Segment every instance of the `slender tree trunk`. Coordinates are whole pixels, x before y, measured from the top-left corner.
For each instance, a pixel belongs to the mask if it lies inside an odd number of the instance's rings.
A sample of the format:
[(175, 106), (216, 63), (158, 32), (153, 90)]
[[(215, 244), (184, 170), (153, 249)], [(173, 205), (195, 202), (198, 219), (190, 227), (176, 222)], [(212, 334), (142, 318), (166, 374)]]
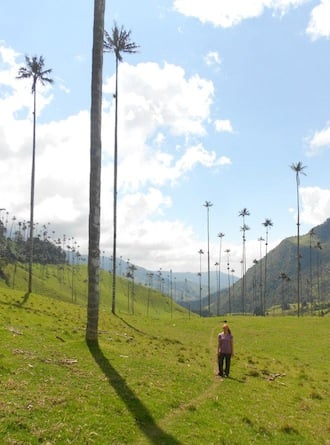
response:
[[(263, 303), (263, 315), (266, 315), (266, 308), (267, 290), (267, 286), (268, 260), (268, 231), (266, 230), (265, 250), (265, 255), (264, 274), (264, 284)], [(270, 305), (271, 307), (271, 303), (270, 301)]]
[(207, 208), (207, 235), (208, 249), (207, 253), (208, 259), (207, 257), (208, 265), (208, 313), (210, 316), (210, 303), (211, 305), (210, 296), (210, 257), (209, 238), (209, 208)]
[(260, 257), (259, 255), (260, 262), (259, 260), (260, 266), (259, 271), (260, 277), (259, 277), (260, 301), (260, 307), (263, 315), (265, 315), (263, 297), (263, 292), (262, 285), (263, 281), (262, 272), (262, 251), (261, 244), (262, 238), (260, 238)]
[(30, 224), (29, 253), (28, 288), (28, 294), (32, 293), (32, 283), (33, 261), (33, 249), (34, 245), (33, 241), (34, 223), (34, 202), (35, 180), (35, 168), (36, 146), (36, 84), (34, 85), (33, 98), (34, 103), (33, 110), (33, 137), (32, 160), (31, 180), (30, 211)]
[(310, 236), (309, 255), (309, 271), (310, 281), (309, 285), (310, 293), (310, 314), (313, 315), (313, 285), (312, 287), (313, 282), (312, 265), (312, 251), (311, 238), (312, 236), (310, 232)]
[(298, 172), (296, 177), (297, 187), (297, 316), (300, 317), (300, 283), (301, 277), (300, 279), (301, 272), (300, 251), (300, 216), (299, 195), (299, 181)]
[(221, 258), (222, 242), (222, 238), (220, 237), (219, 255), (219, 270), (218, 274), (219, 274), (218, 280), (219, 288), (218, 299), (217, 312), (217, 316), (221, 315), (220, 314), (221, 296)]
[[(242, 303), (242, 312), (244, 316), (245, 314), (245, 275), (246, 269), (245, 265), (246, 259), (246, 246), (245, 242), (246, 242), (245, 236), (245, 232), (243, 230), (243, 242), (242, 261), (242, 297), (241, 295), (242, 300), (241, 305)], [(243, 220), (243, 227), (244, 225), (244, 218)]]
[(118, 165), (118, 57), (116, 57), (116, 75), (115, 98), (115, 129), (114, 152), (114, 174), (113, 197), (113, 266), (112, 289), (112, 313), (115, 314), (116, 308), (116, 265), (117, 237), (117, 187)]
[(90, 195), (89, 200), (90, 204), (89, 217), (89, 239), (88, 262), (88, 301), (87, 316), (86, 339), (87, 343), (98, 343), (99, 295), (100, 253), (99, 245), (100, 235), (100, 204), (101, 182), (101, 128), (102, 106), (102, 80), (103, 58), (104, 22), (105, 0), (94, 0), (93, 50), (92, 55), (92, 79), (91, 90), (90, 145)]

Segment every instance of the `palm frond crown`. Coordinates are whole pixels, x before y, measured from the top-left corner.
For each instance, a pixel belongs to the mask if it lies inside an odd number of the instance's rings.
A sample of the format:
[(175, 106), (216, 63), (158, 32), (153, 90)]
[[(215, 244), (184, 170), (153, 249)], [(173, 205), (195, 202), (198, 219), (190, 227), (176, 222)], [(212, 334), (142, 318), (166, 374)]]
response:
[(249, 216), (250, 214), (249, 210), (247, 208), (244, 208), (239, 212), (239, 216), (244, 218), (245, 216)]
[(53, 83), (53, 79), (50, 78), (49, 75), (52, 71), (52, 69), (43, 70), (45, 62), (43, 56), (38, 57), (34, 56), (30, 58), (29, 56), (25, 56), (26, 66), (19, 68), (17, 79), (27, 78), (31, 78), (33, 79), (31, 92), (34, 93), (35, 91), (37, 81), (40, 81), (43, 86), (47, 83)]
[(109, 52), (113, 52), (116, 58), (120, 63), (123, 60), (122, 53), (129, 53), (131, 54), (136, 53), (139, 47), (140, 46), (130, 40), (131, 36), (131, 30), (125, 30), (123, 26), (119, 27), (115, 22), (110, 35), (105, 29), (104, 36), (104, 51)]
[(295, 170), (296, 175), (296, 179), (298, 186), (300, 182), (299, 179), (299, 175), (302, 174), (306, 176), (306, 174), (304, 171), (304, 169), (307, 167), (303, 165), (301, 161), (300, 161), (296, 163), (297, 164), (293, 163), (290, 166), (290, 167), (294, 172)]

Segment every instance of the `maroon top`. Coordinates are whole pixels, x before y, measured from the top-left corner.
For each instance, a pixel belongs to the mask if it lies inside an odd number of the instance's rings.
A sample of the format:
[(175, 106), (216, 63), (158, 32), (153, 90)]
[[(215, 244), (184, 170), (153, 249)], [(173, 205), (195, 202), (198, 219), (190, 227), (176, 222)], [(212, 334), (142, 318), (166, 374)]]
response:
[(226, 354), (232, 354), (232, 343), (233, 337), (231, 334), (225, 335), (224, 333), (220, 333), (218, 336), (219, 339), (221, 343), (220, 344), (221, 351), (219, 352)]

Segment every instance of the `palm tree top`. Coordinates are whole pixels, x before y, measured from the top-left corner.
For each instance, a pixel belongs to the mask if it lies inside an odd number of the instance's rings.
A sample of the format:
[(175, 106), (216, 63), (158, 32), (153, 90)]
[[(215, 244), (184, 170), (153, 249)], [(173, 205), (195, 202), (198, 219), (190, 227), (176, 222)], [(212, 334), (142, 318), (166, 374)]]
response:
[(270, 220), (272, 219), (266, 218), (264, 222), (262, 224), (266, 227), (271, 227), (273, 226), (273, 222)]
[(205, 201), (205, 204), (204, 202), (203, 206), (208, 207), (214, 206), (212, 205), (214, 204), (210, 201)]
[(299, 174), (307, 175), (306, 174), (304, 171), (305, 167), (306, 169), (307, 167), (303, 165), (301, 161), (298, 161), (300, 162), (290, 164), (290, 167), (294, 172), (295, 170), (297, 182), (299, 185)]
[(249, 210), (247, 208), (243, 208), (239, 213), (239, 215), (240, 217), (249, 216), (250, 214)]
[(131, 54), (136, 53), (139, 47), (140, 46), (130, 40), (131, 36), (131, 30), (126, 31), (122, 25), (119, 29), (118, 24), (114, 23), (112, 30), (110, 35), (105, 29), (104, 34), (104, 52), (112, 52), (115, 54), (116, 60), (122, 62), (123, 58), (121, 53), (129, 53)]
[(220, 232), (219, 232), (217, 236), (220, 238), (222, 238), (226, 235), (224, 233)]
[(27, 78), (31, 78), (31, 76), (33, 80), (32, 85), (32, 93), (34, 93), (36, 88), (36, 84), (38, 80), (39, 80), (43, 86), (47, 83), (53, 83), (53, 79), (49, 78), (48, 76), (52, 71), (52, 69), (43, 70), (45, 61), (43, 56), (32, 56), (34, 57), (25, 56), (26, 66), (24, 67), (20, 67), (18, 73), (17, 79)]
[[(299, 173), (303, 172), (303, 171), (306, 167), (305, 165), (304, 167), (301, 161), (296, 162), (298, 163), (292, 163), (290, 167), (291, 167), (291, 169)], [(303, 174), (305, 174), (304, 172)]]

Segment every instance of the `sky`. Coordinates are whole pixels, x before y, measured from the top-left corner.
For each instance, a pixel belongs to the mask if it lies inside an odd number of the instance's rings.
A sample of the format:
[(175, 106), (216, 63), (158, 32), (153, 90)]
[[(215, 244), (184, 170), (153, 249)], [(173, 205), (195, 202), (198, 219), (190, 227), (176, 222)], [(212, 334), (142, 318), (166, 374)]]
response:
[[(131, 40), (140, 46), (137, 54), (125, 54), (119, 68), (118, 191), (118, 217), (117, 256), (151, 270), (172, 270), (176, 272), (196, 272), (207, 269), (207, 253), (209, 249), (211, 269), (220, 260), (221, 271), (227, 270), (227, 258), (236, 275), (240, 276), (242, 253), (242, 209), (247, 209), (246, 254), (248, 267), (266, 253), (264, 220), (270, 219), (268, 252), (285, 238), (296, 235), (297, 205), (295, 172), (289, 167), (299, 161), (306, 167), (300, 179), (301, 234), (322, 223), (330, 216), (330, 94), (329, 83), (330, 61), (330, 0), (139, 0), (113, 0), (106, 3), (105, 28), (110, 33), (115, 22), (131, 32)], [(25, 64), (25, 56), (44, 56), (46, 69), (52, 69), (53, 85), (37, 85), (37, 127), (35, 205), (34, 218), (39, 231), (44, 224), (56, 239), (64, 236), (84, 254), (88, 251), (91, 62), (92, 46), (93, 1), (81, 0), (16, 0), (0, 3), (0, 207), (0, 216), (13, 231), (17, 220), (29, 221), (32, 144), (32, 114), (33, 100), (30, 80), (17, 79), (18, 69)], [(106, 256), (112, 256), (113, 205), (114, 89), (114, 54), (104, 53), (103, 73), (101, 228), (101, 253)], [(206, 200), (213, 205), (205, 208)]]

